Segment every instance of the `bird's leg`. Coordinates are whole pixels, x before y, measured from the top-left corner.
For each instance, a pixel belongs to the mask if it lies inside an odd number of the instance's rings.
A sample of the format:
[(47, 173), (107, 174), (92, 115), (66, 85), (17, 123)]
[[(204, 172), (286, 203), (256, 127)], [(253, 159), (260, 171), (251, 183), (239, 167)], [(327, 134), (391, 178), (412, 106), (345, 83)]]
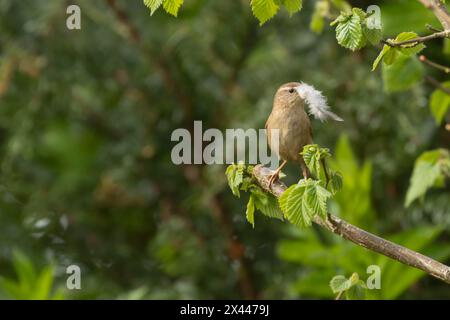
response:
[(326, 185), (325, 185), (327, 188), (330, 179), (329, 176), (326, 164), (325, 159), (321, 159), (321, 163), (323, 167), (325, 175), (326, 181)]
[(279, 173), (280, 173), (282, 168), (286, 165), (287, 161), (285, 159), (282, 164), (276, 169), (274, 173), (270, 176), (269, 181), (269, 188), (275, 180), (279, 178)]
[(302, 171), (303, 177), (305, 180), (309, 178), (310, 176), (311, 175), (309, 170), (304, 161), (302, 160), (300, 164), (301, 164)]

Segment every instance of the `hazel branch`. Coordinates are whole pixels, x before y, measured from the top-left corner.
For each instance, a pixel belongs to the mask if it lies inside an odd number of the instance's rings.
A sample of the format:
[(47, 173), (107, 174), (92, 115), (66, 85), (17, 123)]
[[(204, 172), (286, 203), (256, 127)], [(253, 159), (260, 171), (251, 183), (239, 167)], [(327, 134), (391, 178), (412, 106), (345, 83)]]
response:
[[(368, 232), (353, 225), (329, 213), (328, 217), (325, 221), (317, 215), (312, 219), (314, 223), (331, 232), (358, 245), (375, 252), (379, 253), (404, 264), (421, 270), (438, 279), (450, 284), (450, 267), (443, 264), (431, 258)], [(253, 170), (253, 174), (260, 186), (267, 191), (271, 193), (278, 198), (287, 188), (285, 184), (279, 181), (275, 181), (269, 188), (269, 179), (273, 171), (258, 164)]]

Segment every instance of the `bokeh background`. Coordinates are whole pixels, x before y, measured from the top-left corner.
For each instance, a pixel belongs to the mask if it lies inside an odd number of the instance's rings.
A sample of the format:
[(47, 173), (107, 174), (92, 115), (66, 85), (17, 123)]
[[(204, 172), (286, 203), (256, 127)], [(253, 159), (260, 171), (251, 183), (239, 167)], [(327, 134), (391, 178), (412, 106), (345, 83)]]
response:
[[(151, 16), (141, 0), (126, 1), (0, 0), (0, 298), (127, 299), (191, 299), (242, 298), (291, 299), (334, 298), (328, 284), (333, 275), (357, 273), (365, 280), (367, 265), (378, 264), (382, 271), (381, 290), (372, 291), (368, 297), (386, 299), (450, 298), (449, 287), (421, 272), (377, 255), (315, 228), (304, 230), (257, 214), (254, 230), (245, 220), (246, 197), (234, 198), (228, 188), (222, 165), (175, 166), (170, 160), (172, 130), (192, 127), (194, 120), (203, 120), (203, 128), (263, 128), (271, 109), (274, 92), (283, 82), (303, 80), (324, 91), (335, 111), (345, 119), (344, 124), (314, 122), (315, 142), (330, 148), (335, 157), (332, 165), (344, 174), (344, 189), (331, 205), (331, 210), (352, 223), (448, 263), (450, 259), (450, 200), (448, 188), (429, 192), (424, 202), (417, 201), (406, 210), (403, 203), (416, 157), (423, 151), (450, 144), (449, 132), (435, 125), (427, 104), (432, 88), (422, 82), (406, 92), (385, 93), (380, 71), (369, 71), (378, 52), (374, 47), (353, 53), (337, 45), (333, 29), (327, 25), (321, 35), (309, 30), (313, 1), (305, 1), (302, 12), (291, 17), (284, 11), (262, 27), (252, 15), (247, 1), (186, 1), (176, 19), (160, 10)], [(425, 32), (424, 24), (436, 20), (416, 1), (352, 1), (358, 6), (380, 5), (386, 37), (404, 31)], [(79, 4), (82, 15), (82, 29), (70, 31), (66, 27), (67, 5)], [(75, 263), (82, 269), (81, 290), (66, 289), (66, 267)], [(443, 55), (441, 41), (428, 43), (427, 55), (444, 64), (450, 64), (450, 57)], [(299, 179), (299, 167), (287, 166), (288, 183)], [(441, 81), (446, 77), (434, 74)]]

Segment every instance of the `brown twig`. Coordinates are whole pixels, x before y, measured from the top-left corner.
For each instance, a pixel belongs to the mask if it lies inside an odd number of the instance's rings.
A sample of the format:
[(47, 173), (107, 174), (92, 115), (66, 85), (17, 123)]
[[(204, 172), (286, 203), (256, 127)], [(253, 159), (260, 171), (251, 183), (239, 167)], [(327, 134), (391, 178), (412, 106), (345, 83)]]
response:
[(420, 2), (427, 8), (431, 10), (440, 22), (443, 27), (444, 30), (450, 30), (450, 15), (445, 5), (439, 0), (417, 0)]
[(446, 73), (450, 73), (450, 67), (447, 67), (434, 62), (430, 60), (423, 55), (422, 54), (419, 58), (420, 61), (432, 67), (442, 71)]
[[(386, 256), (409, 266), (422, 270), (436, 278), (450, 284), (450, 267), (447, 266), (431, 258), (382, 238), (361, 229), (329, 213), (326, 221), (316, 215), (313, 219), (314, 223), (343, 238), (363, 247)], [(259, 165), (254, 168), (253, 173), (260, 186), (274, 195), (278, 198), (286, 189), (286, 185), (278, 180), (269, 187), (269, 178), (273, 171), (265, 167)]]
[(440, 32), (443, 30), (441, 30), (437, 28), (436, 28), (430, 24), (426, 24), (426, 28), (433, 32)]
[(445, 31), (436, 32), (432, 34), (426, 36), (422, 36), (407, 40), (401, 41), (395, 41), (390, 39), (386, 40), (383, 41), (383, 43), (388, 45), (392, 47), (399, 47), (403, 46), (408, 45), (407, 47), (411, 47), (416, 45), (433, 39), (442, 38), (449, 38), (450, 36), (450, 30), (443, 30)]
[(450, 89), (443, 86), (439, 81), (432, 77), (427, 75), (426, 77), (425, 75), (425, 80), (440, 90), (444, 92), (449, 95), (450, 95)]

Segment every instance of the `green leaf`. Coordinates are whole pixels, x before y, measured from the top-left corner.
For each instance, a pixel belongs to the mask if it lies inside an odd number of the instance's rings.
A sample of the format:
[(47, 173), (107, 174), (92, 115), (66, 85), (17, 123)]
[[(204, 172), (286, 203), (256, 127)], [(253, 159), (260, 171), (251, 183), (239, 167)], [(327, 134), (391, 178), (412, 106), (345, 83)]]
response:
[(390, 51), (389, 49), (384, 56), (383, 61), (386, 65), (391, 65), (393, 64), (398, 60), (396, 59), (402, 56), (400, 52), (396, 49), (392, 47), (390, 47)]
[(150, 14), (153, 15), (156, 10), (160, 7), (163, 2), (163, 0), (144, 0), (144, 4), (149, 8), (151, 12)]
[(277, 200), (274, 196), (264, 191), (260, 187), (256, 186), (251, 189), (252, 195), (254, 199), (254, 204), (257, 209), (263, 214), (271, 218), (275, 218), (283, 220), (283, 213), (282, 213)]
[(252, 225), (254, 229), (254, 213), (255, 209), (254, 200), (253, 196), (251, 195), (247, 204), (246, 214), (246, 218), (249, 223), (252, 224)]
[(166, 12), (176, 17), (177, 17), (178, 13), (179, 10), (184, 0), (164, 0), (163, 4), (163, 8), (164, 8)]
[[(279, 206), (283, 213), (286, 213), (287, 211), (287, 201), (291, 192), (298, 186), (296, 185), (292, 185), (282, 193), (280, 197), (278, 198)], [(286, 215), (285, 216), (286, 218)]]
[(52, 266), (46, 266), (41, 272), (38, 279), (37, 279), (35, 287), (33, 291), (33, 299), (40, 300), (44, 300), (49, 298), (50, 296), (51, 291), (53, 283), (53, 275), (54, 271)]
[(341, 275), (337, 275), (332, 278), (329, 284), (333, 292), (334, 293), (338, 293), (346, 290), (350, 288), (351, 286), (351, 281), (348, 280), (345, 276)]
[(334, 195), (342, 189), (343, 185), (343, 180), (342, 176), (340, 172), (332, 172), (330, 175), (330, 180), (328, 186), (327, 186), (330, 192)]
[(13, 263), (15, 271), (17, 274), (20, 285), (22, 289), (29, 289), (33, 286), (37, 276), (36, 272), (30, 259), (19, 250), (13, 250)]
[[(402, 45), (401, 47), (396, 47), (395, 49), (408, 56), (410, 56), (418, 53), (423, 50), (426, 46), (422, 43), (417, 42), (415, 43)], [(401, 32), (394, 40), (394, 42), (398, 42), (405, 41), (417, 38), (418, 36), (416, 33), (412, 32)]]
[[(448, 110), (450, 105), (450, 97), (448, 93), (444, 92), (440, 89), (436, 89), (432, 94), (429, 102), (431, 111), (434, 117), (437, 124), (439, 125), (442, 121)], [(441, 84), (444, 87), (450, 89), (450, 81), (447, 81)]]
[(302, 9), (303, 1), (304, 0), (282, 0), (282, 2), (284, 6), (288, 11), (290, 15), (291, 15), (301, 10)]
[(326, 159), (330, 157), (331, 155), (328, 148), (321, 148), (318, 144), (305, 145), (301, 153), (301, 154), (308, 168), (313, 175), (320, 179), (323, 170), (321, 161)]
[(382, 29), (372, 28), (368, 28), (366, 24), (363, 24), (362, 27), (363, 33), (366, 39), (373, 45), (377, 45), (381, 40), (383, 35), (382, 34)]
[(325, 218), (327, 214), (327, 200), (331, 197), (331, 193), (320, 185), (320, 181), (309, 179), (306, 180), (302, 180), (296, 185), (292, 186), (281, 195), (279, 199), (279, 205), (285, 217), (293, 224), (302, 227), (307, 227), (311, 225), (312, 219), (317, 214)]
[(289, 194), (286, 205), (286, 212), (284, 212), (285, 216), (288, 220), (288, 221), (297, 226), (303, 227), (307, 227), (311, 225), (311, 216), (309, 215), (310, 211), (307, 207), (303, 197), (306, 189), (306, 186), (303, 184), (298, 184)]
[(365, 38), (364, 39), (361, 23), (361, 16), (357, 13), (353, 12), (353, 13), (349, 15), (345, 14), (340, 16), (337, 20), (338, 24), (336, 28), (336, 37), (337, 41), (340, 45), (353, 51), (360, 48), (364, 46)]
[(391, 47), (387, 45), (384, 45), (382, 49), (377, 57), (374, 62), (372, 67), (372, 71), (374, 71), (377, 67), (383, 58), (391, 49)]
[[(409, 89), (422, 79), (424, 71), (423, 66), (418, 60), (415, 56), (408, 57), (402, 54), (400, 55), (397, 60), (394, 64), (390, 65), (383, 64), (382, 76), (383, 76), (384, 89), (388, 92), (401, 91)], [(386, 55), (385, 60), (386, 62)]]
[(318, 181), (314, 181), (316, 182), (308, 185), (305, 191), (304, 196), (304, 200), (311, 211), (309, 214), (312, 217), (317, 214), (318, 214), (325, 219), (327, 215), (327, 200), (331, 197), (331, 193), (320, 185)]
[(242, 163), (238, 164), (233, 164), (228, 166), (225, 173), (226, 174), (229, 186), (232, 192), (235, 196), (240, 197), (239, 187), (243, 182), (243, 178), (245, 169), (245, 165)]
[(362, 280), (358, 280), (358, 282), (353, 285), (348, 289), (346, 291), (346, 299), (349, 300), (363, 300), (365, 297), (365, 292), (366, 290), (364, 282)]
[(313, 14), (312, 15), (310, 24), (310, 28), (313, 32), (317, 33), (321, 33), (323, 31), (324, 25), (325, 24), (324, 20), (326, 16), (329, 11), (329, 2), (326, 0), (319, 0), (321, 1), (316, 1)]
[(274, 0), (251, 0), (251, 8), (254, 15), (259, 21), (261, 26), (262, 25), (270, 19), (274, 17), (278, 11), (279, 7)]
[(450, 158), (449, 152), (444, 149), (437, 149), (437, 150), (425, 152), (416, 160), (413, 172), (410, 180), (410, 184), (406, 195), (405, 206), (407, 207), (415, 200), (424, 196), (428, 189), (435, 187), (437, 183), (443, 179), (443, 166), (446, 166)]
[[(398, 59), (404, 56), (408, 57), (418, 53), (426, 47), (423, 43), (414, 43), (412, 44), (407, 44), (400, 47), (393, 47), (386, 44), (383, 47), (380, 53), (375, 60), (372, 67), (372, 71), (374, 71), (383, 58), (383, 60), (386, 65), (391, 65), (395, 63)], [(404, 41), (416, 38), (417, 34), (413, 32), (403, 32), (398, 35), (394, 40), (390, 39), (387, 41), (395, 42)], [(366, 37), (370, 40), (366, 34)]]

